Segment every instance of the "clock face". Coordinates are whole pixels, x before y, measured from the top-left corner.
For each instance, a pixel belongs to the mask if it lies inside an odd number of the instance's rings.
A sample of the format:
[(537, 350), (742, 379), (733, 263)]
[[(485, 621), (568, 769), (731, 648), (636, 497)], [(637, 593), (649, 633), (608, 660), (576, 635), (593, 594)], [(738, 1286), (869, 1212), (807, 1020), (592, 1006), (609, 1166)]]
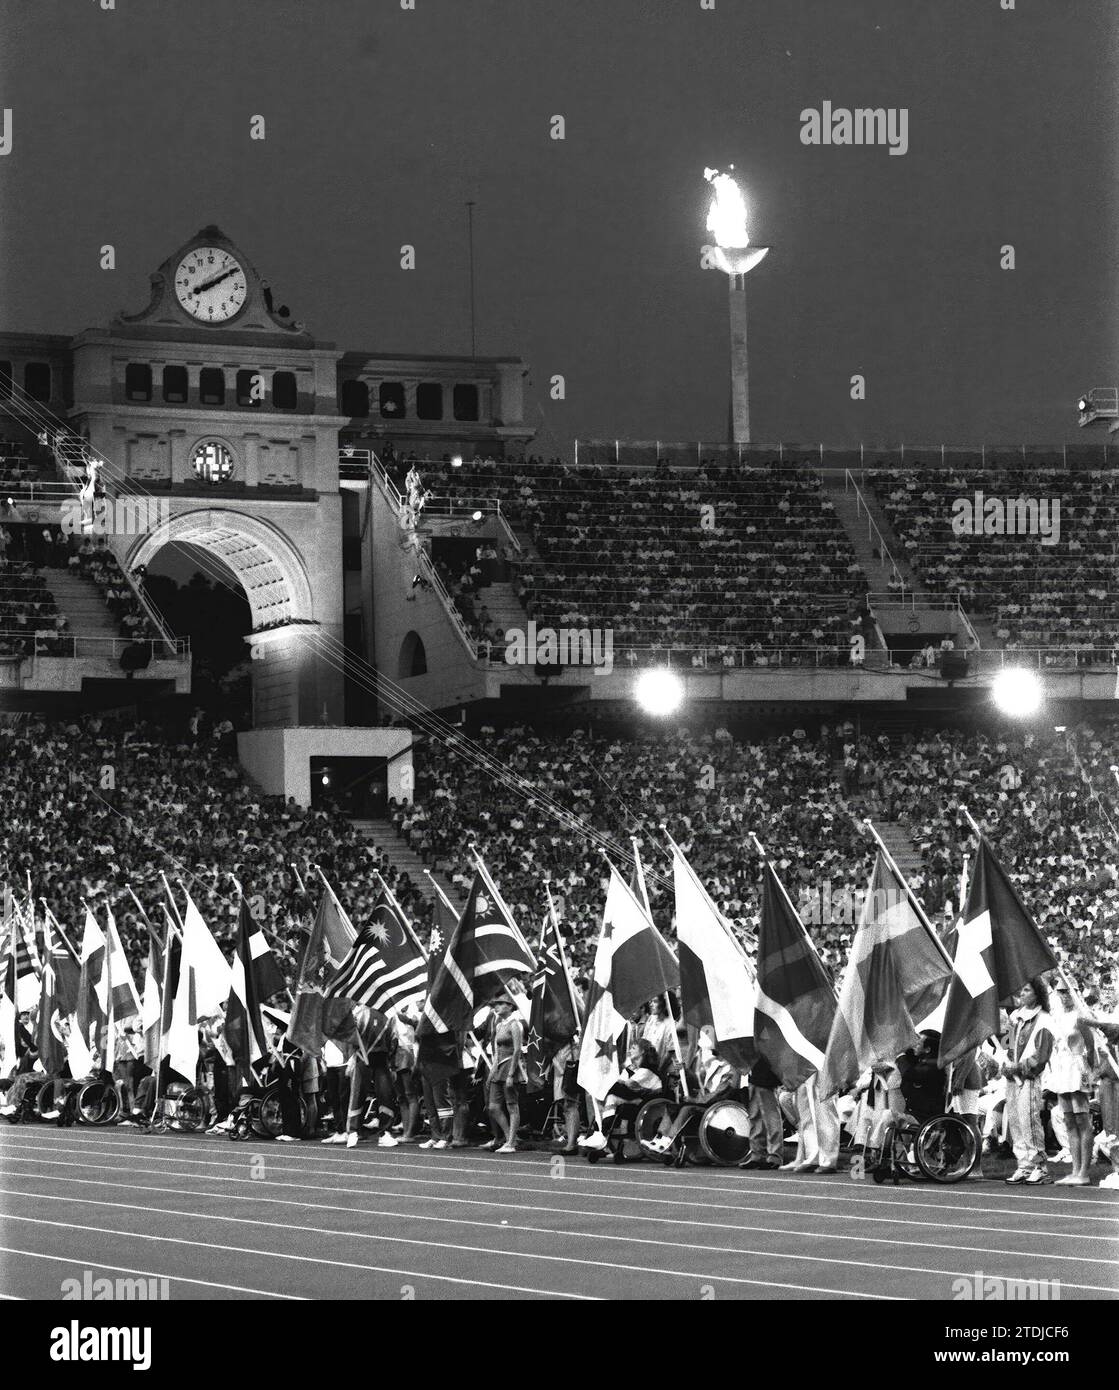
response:
[(212, 246), (199, 246), (187, 252), (175, 272), (175, 290), (179, 302), (190, 315), (205, 323), (222, 323), (235, 316), (246, 303), (247, 283), (245, 272), (235, 258), (226, 251)]

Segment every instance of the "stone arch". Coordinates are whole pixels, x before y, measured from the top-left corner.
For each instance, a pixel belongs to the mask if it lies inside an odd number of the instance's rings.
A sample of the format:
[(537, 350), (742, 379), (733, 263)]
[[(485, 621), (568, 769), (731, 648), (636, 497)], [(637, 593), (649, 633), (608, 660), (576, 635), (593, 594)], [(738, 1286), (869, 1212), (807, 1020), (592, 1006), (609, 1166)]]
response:
[(212, 507), (178, 513), (156, 529), (140, 538), (127, 556), (127, 569), (148, 564), (165, 544), (174, 542), (202, 547), (219, 557), (243, 586), (250, 606), (254, 631), (291, 622), (309, 622), (315, 618), (311, 585), (302, 559), (284, 534), (272, 525), (226, 507)]
[(426, 674), (428, 670), (425, 647), (422, 638), (413, 630), (407, 633), (401, 645), (398, 663), (398, 678), (406, 678)]

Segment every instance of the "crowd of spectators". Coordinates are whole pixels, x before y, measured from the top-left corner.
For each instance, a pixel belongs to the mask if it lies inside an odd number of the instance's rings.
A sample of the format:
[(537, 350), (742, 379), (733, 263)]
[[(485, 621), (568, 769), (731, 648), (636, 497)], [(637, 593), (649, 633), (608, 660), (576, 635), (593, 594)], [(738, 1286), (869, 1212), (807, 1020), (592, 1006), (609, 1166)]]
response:
[[(724, 730), (623, 736), (597, 732), (547, 733), (525, 727), (481, 731), (474, 740), (523, 790), (494, 782), (477, 766), (469, 744), (416, 739), (416, 801), (388, 808), (397, 832), (462, 902), (472, 874), (466, 847), (476, 844), (527, 935), (534, 937), (545, 911), (549, 881), (579, 970), (587, 970), (600, 922), (606, 874), (598, 846), (545, 805), (544, 797), (612, 841), (620, 857), (636, 836), (646, 866), (654, 917), (671, 936), (670, 864), (662, 828), (672, 834), (748, 948), (758, 927), (760, 866), (749, 832), (768, 849), (826, 964), (841, 972), (875, 853), (862, 818), (901, 826), (921, 861), (911, 880), (939, 930), (956, 921), (963, 856), (975, 848), (958, 810), (963, 805), (982, 823), (1040, 926), (1076, 979), (1099, 986), (1119, 961), (1119, 802), (1109, 768), (1119, 759), (1119, 723), (1056, 732), (923, 730), (899, 736), (861, 734), (847, 722), (741, 740)], [(230, 946), (236, 927), (236, 879), (257, 903), (266, 930), (290, 968), (320, 891), (312, 866), (321, 865), (356, 922), (369, 914), (382, 872), (422, 929), (431, 910), (418, 885), (392, 869), (349, 820), (329, 809), (304, 810), (252, 788), (235, 762), (232, 723), (199, 710), (181, 726), (94, 716), (70, 723), (12, 716), (0, 726), (0, 793), (7, 811), (0, 832), (0, 877), (22, 886), (28, 874), (61, 922), (79, 930), (83, 901), (110, 902), (136, 965), (147, 949), (144, 923), (127, 890), (131, 885), (153, 921), (161, 923), (162, 875), (186, 885), (222, 944)]]
[(848, 663), (853, 635), (867, 630), (866, 579), (817, 474), (806, 469), (717, 467), (629, 469), (603, 464), (573, 465), (557, 460), (478, 461), (460, 466), (421, 464), (409, 457), (396, 463), (395, 481), (401, 485), (406, 468), (419, 465), (430, 494), (463, 507), (495, 501), (529, 544), (513, 562), (511, 582), (527, 616), (542, 626), (610, 630), (618, 657), (642, 653), (729, 665), (811, 665)]
[[(1088, 660), (1113, 661), (1119, 651), (1119, 587), (1116, 583), (1119, 524), (1119, 486), (1113, 473), (1084, 472), (876, 470), (867, 475), (908, 560), (929, 590), (957, 596), (967, 611), (992, 620), (999, 644), (1007, 648), (1059, 647), (1080, 649)], [(974, 518), (956, 505), (963, 500), (974, 506), (976, 493), (997, 501), (1022, 498), (1050, 504), (1060, 502), (1059, 525), (1046, 542), (1042, 534), (984, 533), (984, 514)]]

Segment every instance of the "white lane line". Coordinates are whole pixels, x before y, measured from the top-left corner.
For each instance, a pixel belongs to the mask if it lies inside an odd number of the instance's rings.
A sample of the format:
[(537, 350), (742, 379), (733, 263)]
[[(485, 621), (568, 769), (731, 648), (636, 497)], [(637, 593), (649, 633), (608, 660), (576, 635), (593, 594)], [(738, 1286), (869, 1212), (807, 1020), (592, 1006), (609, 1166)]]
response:
[[(285, 1232), (301, 1232), (338, 1239), (357, 1239), (383, 1241), (421, 1247), (430, 1251), (451, 1250), (464, 1253), (497, 1256), (504, 1260), (515, 1258), (603, 1269), (603, 1261), (537, 1252), (529, 1252), (437, 1242), (373, 1233), (286, 1224)], [(621, 1264), (611, 1261), (609, 1268), (614, 1271), (682, 1278), (703, 1283), (719, 1281), (759, 1287), (872, 1299), (878, 1301), (902, 1301), (899, 1296), (746, 1278), (742, 1276), (705, 1274), (695, 1271), (668, 1269), (654, 1266)], [(9, 1215), (6, 1219), (131, 1237), (268, 1257), (289, 1259), (348, 1268), (373, 1269), (378, 1267), (258, 1249), (221, 1245), (147, 1233), (81, 1226), (22, 1215)], [(209, 1214), (200, 1218), (199, 1213), (156, 1207), (143, 1207), (131, 1205), (129, 1211), (221, 1221), (237, 1225), (262, 1226), (274, 1232), (274, 1223), (251, 1219)], [(577, 1232), (558, 1232), (550, 1229), (517, 1226), (495, 1227), (493, 1222), (481, 1223), (453, 1223), (483, 1225), (489, 1230), (574, 1237), (582, 1236)], [(452, 1279), (450, 1275), (415, 1275), (408, 1277), (441, 1279), (459, 1283), (497, 1288), (510, 1288), (479, 1279)], [(833, 1263), (851, 1267), (851, 1261), (802, 1256), (793, 1258), (812, 1259), (818, 1263)], [(122, 1204), (87, 1199), (84, 1205), (109, 1207), (119, 1212)], [(19, 1193), (13, 1195), (32, 1196), (40, 1200), (73, 1201), (68, 1197)], [(630, 1242), (624, 1237), (612, 1237), (623, 1242), (655, 1245), (662, 1249), (664, 1242), (637, 1240)], [(597, 1295), (565, 1294), (561, 1296), (584, 1300), (603, 1301)], [(717, 1254), (766, 1254), (770, 1252), (732, 1251), (717, 1249)], [(953, 1272), (937, 1270), (913, 1270), (942, 1277)], [(1063, 1288), (1080, 1288), (1085, 1286), (1063, 1284)], [(905, 1267), (884, 1267), (897, 1272)], [(389, 1270), (380, 1272), (403, 1273)]]
[(308, 1301), (305, 1296), (258, 1289), (179, 1275), (119, 1266), (83, 1256), (79, 1257), (24, 1250), (0, 1246), (0, 1252), (25, 1258), (53, 1261), (77, 1267), (103, 1269), (131, 1276), (164, 1279), (171, 1283), (181, 1283), (196, 1284), (204, 1287), (248, 1294), (263, 1298), (273, 1298), (292, 1301)]
[[(741, 1194), (756, 1184), (769, 1194), (797, 1185), (788, 1194), (792, 1200), (865, 1206), (881, 1205), (929, 1208), (943, 1215), (947, 1211), (962, 1211), (980, 1215), (1020, 1215), (1023, 1207), (1005, 1208), (973, 1205), (970, 1199), (982, 1196), (973, 1186), (949, 1185), (939, 1189), (911, 1184), (876, 1195), (848, 1179), (846, 1186), (823, 1178), (799, 1178), (794, 1175), (752, 1172), (734, 1186), (705, 1182), (707, 1173), (730, 1170), (695, 1170), (691, 1183), (672, 1178), (666, 1169), (662, 1180), (604, 1172), (600, 1164), (594, 1170), (583, 1162), (567, 1164), (565, 1180), (595, 1187), (637, 1187), (684, 1191), (699, 1197), (707, 1193)], [(479, 1157), (463, 1163), (441, 1153), (418, 1159), (364, 1143), (359, 1149), (364, 1157), (357, 1160), (351, 1151), (334, 1152), (335, 1157), (356, 1167), (392, 1167), (422, 1172), (433, 1168), (473, 1176), (493, 1177), (503, 1171), (523, 1169), (538, 1174), (555, 1155), (541, 1152), (539, 1161)], [(1052, 1187), (1020, 1193), (1039, 1219), (1119, 1222), (1119, 1197), (1078, 1197), (1053, 1193)], [(229, 1141), (167, 1136), (125, 1137), (118, 1141), (104, 1138), (106, 1131), (99, 1131), (87, 1144), (79, 1140), (79, 1147), (87, 1152), (100, 1140), (108, 1147), (94, 1151), (110, 1156), (126, 1153), (152, 1152), (155, 1144), (180, 1154), (193, 1150), (216, 1154), (229, 1151)], [(285, 1156), (301, 1165), (326, 1156), (285, 1146)], [(1046, 1212), (1039, 1209), (1058, 1205), (1104, 1207), (1111, 1215), (1062, 1210)], [(917, 1200), (916, 1191), (944, 1191), (944, 1202)], [(260, 1140), (261, 1147), (272, 1149), (271, 1141)], [(203, 1157), (181, 1160), (204, 1164)], [(43, 1152), (32, 1143), (33, 1152)], [(7, 1137), (0, 1129), (0, 1141)]]
[[(863, 1224), (916, 1227), (922, 1230), (942, 1230), (945, 1222), (903, 1217), (853, 1215), (849, 1213), (734, 1203), (702, 1202), (698, 1196), (689, 1201), (643, 1197), (615, 1197), (610, 1194), (595, 1194), (579, 1188), (574, 1195), (583, 1200), (622, 1201), (654, 1207), (671, 1207), (694, 1211), (699, 1205), (706, 1211), (786, 1216), (810, 1220), (857, 1221)], [(1116, 1243), (1117, 1236), (1064, 1231), (1060, 1232), (952, 1222), (952, 1229), (959, 1231), (1041, 1238), (1045, 1240), (1066, 1239), (1082, 1242), (1101, 1242), (1110, 1246)], [(148, 1168), (130, 1164), (127, 1173), (215, 1181), (247, 1181), (232, 1174), (167, 1170), (167, 1166)], [(479, 1190), (479, 1185), (450, 1180), (390, 1176), (374, 1168), (370, 1171), (382, 1182), (404, 1185)], [(55, 1176), (41, 1171), (46, 1166), (104, 1171), (104, 1164), (86, 1164), (57, 1159), (26, 1159), (16, 1157), (10, 1162), (30, 1164), (45, 1181)], [(308, 1182), (283, 1185), (319, 1192), (327, 1191), (351, 1196), (376, 1195), (394, 1197), (395, 1193), (367, 1187), (350, 1188)], [(311, 1169), (304, 1165), (275, 1164), (269, 1160), (271, 1170), (285, 1173), (348, 1178), (365, 1183), (368, 1179), (357, 1173), (346, 1174), (334, 1169)], [(511, 1194), (555, 1197), (558, 1187), (557, 1181), (546, 1187), (528, 1187), (521, 1185), (507, 1189)], [(598, 1218), (613, 1216), (619, 1219), (661, 1220), (628, 1212), (587, 1212)], [(456, 1200), (435, 1194), (403, 1192), (399, 1196), (419, 1200)], [(233, 1169), (238, 1173), (244, 1172), (245, 1164), (211, 1161), (204, 1166)], [(19, 1180), (29, 1176), (9, 1168), (8, 1175)], [(791, 1235), (807, 1233), (791, 1227), (787, 1233)], [(833, 1238), (813, 1230), (809, 1234)], [(69, 1152), (84, 1153), (83, 1147)], [(708, 1221), (699, 1225), (722, 1224)], [(201, 1165), (203, 1160), (187, 1160)]]
[[(389, 1274), (411, 1280), (433, 1280), (478, 1288), (483, 1287), (514, 1293), (539, 1294), (548, 1297), (570, 1298), (582, 1301), (603, 1301), (597, 1296), (503, 1284), (478, 1278), (466, 1279), (434, 1273), (422, 1273), (337, 1259), (328, 1259), (249, 1247), (241, 1247), (157, 1234), (84, 1225), (71, 1222), (59, 1222), (10, 1213), (4, 1219), (23, 1222), (33, 1225), (84, 1231), (100, 1235), (110, 1235), (218, 1251), (224, 1254), (243, 1254), (367, 1272)], [(161, 1215), (197, 1216), (197, 1213), (171, 1211), (166, 1209), (133, 1207), (129, 1210), (154, 1212)], [(115, 1210), (121, 1210), (121, 1204), (90, 1201), (87, 1205), (110, 1206)], [(253, 1223), (242, 1221), (241, 1224), (270, 1225), (262, 1222)], [(407, 1243), (419, 1245), (425, 1242), (413, 1241)], [(480, 1253), (504, 1253), (484, 1250)], [(229, 1220), (233, 1218), (207, 1218)]]
[[(133, 1182), (134, 1168), (127, 1180), (91, 1179), (67, 1175), (62, 1181), (76, 1185), (121, 1188), (129, 1192), (149, 1192), (184, 1198), (188, 1196), (217, 1200), (257, 1202), (350, 1215), (368, 1215), (404, 1221), (429, 1221), (458, 1225), (492, 1228), (493, 1223), (403, 1211), (386, 1211), (374, 1208), (271, 1197), (264, 1194), (262, 1180), (229, 1177), (211, 1178), (213, 1182), (249, 1183), (257, 1190), (249, 1194), (155, 1186)], [(1119, 1266), (1119, 1260), (1077, 1255), (1060, 1255), (1050, 1251), (1004, 1250), (983, 1245), (978, 1247), (860, 1235), (845, 1235), (743, 1224), (707, 1222), (687, 1219), (632, 1215), (627, 1213), (621, 1220), (756, 1234), (772, 1234), (792, 1239), (837, 1240), (863, 1244), (871, 1243), (908, 1249), (922, 1249), (1095, 1264), (1106, 1266)], [(602, 1213), (580, 1209), (545, 1207), (535, 1204), (403, 1193), (403, 1200), (435, 1201), (469, 1207), (493, 1208), (498, 1211), (526, 1211), (537, 1215), (576, 1216), (602, 1220)], [(399, 1194), (374, 1190), (352, 1194), (344, 1190), (320, 1187), (313, 1190), (325, 1193), (341, 1190), (344, 1195), (395, 1198)], [(268, 1187), (306, 1190), (303, 1184), (278, 1182), (268, 1179)], [(29, 1182), (42, 1180), (40, 1175), (8, 1175)], [(198, 1179), (202, 1174), (163, 1174)], [(1044, 1239), (1049, 1238), (1046, 1232), (1034, 1232)], [(25, 1193), (31, 1197), (46, 1195), (37, 1193)], [(779, 1257), (781, 1252), (771, 1251), (773, 1257)]]

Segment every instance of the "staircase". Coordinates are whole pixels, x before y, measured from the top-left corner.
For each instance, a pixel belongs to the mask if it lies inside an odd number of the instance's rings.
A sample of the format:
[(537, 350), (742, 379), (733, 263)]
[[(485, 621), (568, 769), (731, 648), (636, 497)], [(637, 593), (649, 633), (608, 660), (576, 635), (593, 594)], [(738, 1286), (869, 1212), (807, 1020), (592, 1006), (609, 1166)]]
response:
[(923, 867), (921, 856), (904, 828), (899, 822), (890, 820), (875, 820), (874, 825), (902, 874), (909, 880), (922, 871)]
[[(909, 591), (916, 592), (921, 587), (904, 556), (904, 552), (876, 501), (868, 492), (862, 491), (861, 503), (855, 489), (847, 487), (845, 475), (836, 470), (823, 473), (824, 490), (848, 536), (859, 564), (867, 576), (871, 593), (885, 593), (896, 571)], [(892, 557), (892, 561), (883, 553), (880, 541), (884, 543)]]
[(60, 611), (69, 620), (68, 635), (78, 638), (119, 639), (121, 635), (115, 620), (103, 599), (101, 588), (93, 581), (67, 570), (46, 570), (45, 582)]
[[(438, 897), (435, 888), (425, 872), (428, 867), (414, 850), (397, 833), (391, 822), (383, 819), (353, 819), (352, 823), (363, 838), (388, 860), (398, 874), (407, 874), (411, 882), (426, 900), (434, 906)], [(461, 913), (464, 906), (455, 889), (438, 870), (432, 868), (440, 887), (457, 912)]]
[(506, 581), (500, 581), (479, 589), (476, 596), (476, 606), (478, 610), (484, 605), (488, 612), (490, 623), (495, 630), (505, 632), (512, 628), (518, 629), (522, 632), (526, 631), (527, 616), (511, 585)]

